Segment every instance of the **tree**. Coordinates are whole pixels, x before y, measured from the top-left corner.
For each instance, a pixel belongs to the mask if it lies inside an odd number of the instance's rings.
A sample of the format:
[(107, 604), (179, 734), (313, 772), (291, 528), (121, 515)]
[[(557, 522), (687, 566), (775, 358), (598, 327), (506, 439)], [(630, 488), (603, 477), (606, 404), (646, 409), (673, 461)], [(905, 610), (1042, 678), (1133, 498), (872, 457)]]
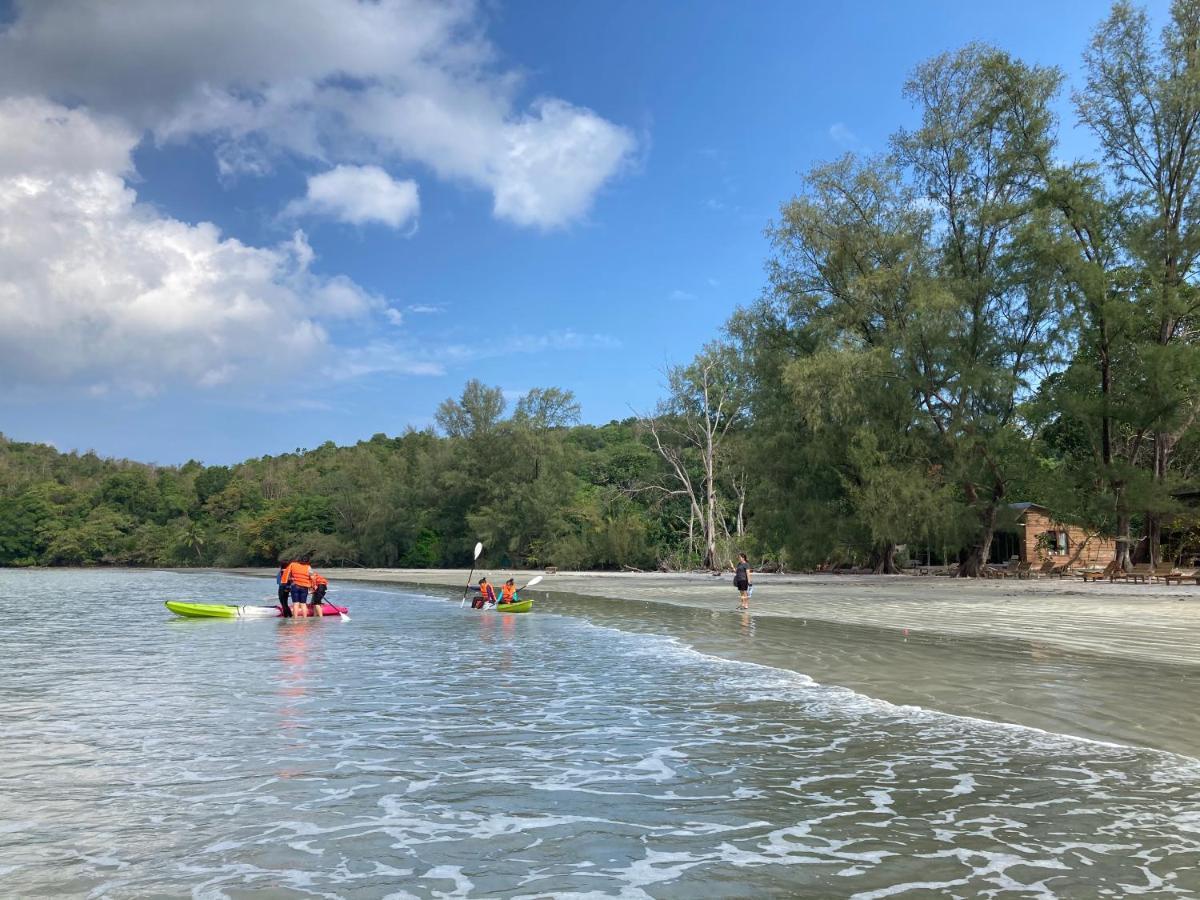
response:
[(467, 384), (458, 400), (448, 399), (441, 404), (435, 414), (435, 421), (448, 436), (459, 438), (477, 438), (486, 437), (494, 432), (503, 415), (506, 404), (501, 387), (486, 387), (478, 379), (472, 379)]
[(918, 67), (906, 85), (904, 93), (920, 107), (921, 127), (898, 133), (893, 143), (896, 158), (920, 193), (921, 201), (933, 215), (937, 278), (924, 295), (906, 350), (905, 362), (925, 415), (937, 434), (943, 469), (958, 482), (967, 504), (976, 512), (977, 526), (958, 574), (977, 576), (987, 562), (998, 517), (1013, 476), (1011, 465), (1027, 463), (1027, 444), (1017, 426), (1020, 403), (1030, 396), (1033, 383), (1050, 371), (1062, 294), (1040, 254), (1030, 252), (1029, 238), (1039, 227), (1036, 216), (1037, 159), (1052, 142), (1049, 102), (1060, 82), (1057, 72), (1027, 66), (992, 48), (973, 44), (955, 53), (941, 55)]
[(655, 448), (668, 467), (667, 485), (659, 484), (651, 487), (668, 496), (683, 496), (688, 504), (689, 551), (694, 527), (699, 524), (702, 547), (702, 565), (715, 569), (718, 565), (716, 549), (719, 523), (723, 526), (724, 510), (718, 488), (723, 466), (722, 448), (731, 428), (742, 420), (746, 412), (747, 392), (741, 380), (733, 346), (723, 343), (714, 343), (707, 346), (690, 365), (673, 367), (667, 371), (669, 397), (660, 404), (654, 416), (639, 417), (651, 437)]
[(513, 418), (517, 423), (528, 423), (531, 427), (543, 430), (555, 428), (566, 428), (577, 424), (580, 420), (581, 408), (572, 392), (553, 388), (534, 388), (519, 400)]
[(1144, 377), (1142, 403), (1152, 414), (1154, 488), (1143, 496), (1152, 563), (1160, 561), (1161, 517), (1172, 509), (1168, 476), (1174, 449), (1200, 413), (1200, 355), (1196, 350), (1196, 316), (1200, 306), (1200, 295), (1194, 283), (1200, 252), (1200, 44), (1200, 1), (1174, 0), (1170, 20), (1157, 46), (1152, 46), (1147, 15), (1123, 2), (1115, 4), (1108, 19), (1099, 26), (1084, 57), (1087, 85), (1075, 95), (1076, 109), (1100, 141), (1104, 158), (1122, 191), (1121, 210), (1125, 251), (1137, 268), (1136, 300), (1142, 318), (1137, 356)]

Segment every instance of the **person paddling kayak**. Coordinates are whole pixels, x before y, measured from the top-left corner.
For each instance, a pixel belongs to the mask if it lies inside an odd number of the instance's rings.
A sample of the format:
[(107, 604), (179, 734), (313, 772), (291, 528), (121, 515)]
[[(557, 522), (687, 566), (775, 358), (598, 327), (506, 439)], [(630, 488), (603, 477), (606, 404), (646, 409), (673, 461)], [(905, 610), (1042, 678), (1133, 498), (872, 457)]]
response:
[(472, 602), (472, 608), (479, 609), (483, 609), (487, 604), (495, 605), (497, 601), (496, 591), (486, 578), (480, 579), (478, 586), (478, 593)]
[(509, 604), (515, 602), (516, 592), (515, 580), (511, 578), (506, 581), (502, 587), (499, 603), (501, 605)]

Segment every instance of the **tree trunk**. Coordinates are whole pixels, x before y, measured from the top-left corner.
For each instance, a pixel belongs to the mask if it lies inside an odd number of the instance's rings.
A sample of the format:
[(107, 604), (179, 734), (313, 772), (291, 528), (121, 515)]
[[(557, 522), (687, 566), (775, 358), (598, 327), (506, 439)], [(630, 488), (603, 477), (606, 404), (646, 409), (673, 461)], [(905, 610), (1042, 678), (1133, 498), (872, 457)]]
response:
[(1117, 518), (1117, 542), (1115, 559), (1120, 569), (1128, 572), (1132, 567), (1130, 556), (1130, 551), (1132, 540), (1130, 533), (1131, 517), (1127, 512), (1120, 512)]
[(997, 514), (997, 507), (991, 503), (984, 511), (981, 517), (981, 529), (978, 537), (967, 556), (960, 564), (956, 574), (957, 577), (979, 577), (987, 565), (990, 554), (990, 549), (994, 534)]
[(871, 556), (871, 566), (874, 574), (883, 574), (893, 575), (901, 574), (895, 559), (898, 547), (894, 542), (883, 542), (872, 549)]
[(1149, 561), (1156, 567), (1161, 563), (1161, 538), (1162, 524), (1160, 515), (1155, 512), (1146, 512), (1145, 530), (1148, 546)]

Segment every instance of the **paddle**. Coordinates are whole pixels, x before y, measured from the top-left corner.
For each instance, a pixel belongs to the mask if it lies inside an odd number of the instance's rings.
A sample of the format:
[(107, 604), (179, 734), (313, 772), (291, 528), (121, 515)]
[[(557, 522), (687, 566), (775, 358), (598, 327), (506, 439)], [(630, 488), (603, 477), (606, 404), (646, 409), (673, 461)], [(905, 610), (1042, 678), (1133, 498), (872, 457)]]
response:
[(460, 608), (464, 608), (468, 593), (471, 587), (471, 581), (476, 563), (482, 552), (483, 546), (481, 542), (477, 542), (474, 549), (474, 555), (472, 565), (465, 588)]
[(337, 610), (340, 617), (343, 621), (349, 621), (349, 617), (347, 613), (343, 611), (334, 601), (327, 601)]

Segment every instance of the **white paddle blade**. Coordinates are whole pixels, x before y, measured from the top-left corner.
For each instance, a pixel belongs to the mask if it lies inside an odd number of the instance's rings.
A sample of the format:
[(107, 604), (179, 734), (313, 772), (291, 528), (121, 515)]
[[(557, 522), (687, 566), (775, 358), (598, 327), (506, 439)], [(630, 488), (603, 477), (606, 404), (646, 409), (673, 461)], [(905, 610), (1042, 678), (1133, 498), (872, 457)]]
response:
[(543, 576), (540, 575), (535, 577), (528, 582), (525, 587), (528, 588), (533, 586), (537, 584), (543, 580)]
[(481, 554), (483, 549), (482, 542), (477, 542), (474, 549), (474, 559), (477, 560)]

